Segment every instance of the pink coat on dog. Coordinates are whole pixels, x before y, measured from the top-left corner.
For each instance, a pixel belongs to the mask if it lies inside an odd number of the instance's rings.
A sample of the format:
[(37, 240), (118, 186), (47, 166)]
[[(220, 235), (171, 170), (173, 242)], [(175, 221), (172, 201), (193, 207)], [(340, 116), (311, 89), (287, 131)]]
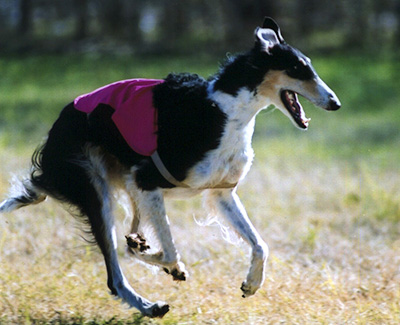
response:
[(121, 134), (132, 149), (139, 154), (146, 156), (152, 155), (157, 150), (157, 111), (153, 105), (153, 95), (152, 88), (164, 81), (157, 79), (129, 79), (115, 82), (97, 89), (92, 92), (77, 97), (74, 101), (74, 105), (77, 110), (87, 113), (91, 113), (99, 104), (106, 104), (112, 107), (115, 111), (112, 116), (113, 121)]

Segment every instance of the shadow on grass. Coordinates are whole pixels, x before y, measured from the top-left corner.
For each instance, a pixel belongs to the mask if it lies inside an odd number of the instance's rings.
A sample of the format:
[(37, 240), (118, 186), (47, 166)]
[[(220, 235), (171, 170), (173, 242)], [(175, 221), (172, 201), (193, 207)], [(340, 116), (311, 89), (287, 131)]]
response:
[[(24, 321), (25, 324), (36, 324), (45, 325), (49, 324), (65, 325), (129, 325), (152, 324), (156, 324), (152, 321), (153, 320), (138, 314), (133, 315), (131, 319), (119, 319), (115, 316), (108, 320), (103, 320), (97, 319), (89, 320), (82, 316), (65, 317), (61, 315), (57, 318), (49, 320), (44, 319), (26, 318)], [(0, 321), (1, 324), (1, 318)]]

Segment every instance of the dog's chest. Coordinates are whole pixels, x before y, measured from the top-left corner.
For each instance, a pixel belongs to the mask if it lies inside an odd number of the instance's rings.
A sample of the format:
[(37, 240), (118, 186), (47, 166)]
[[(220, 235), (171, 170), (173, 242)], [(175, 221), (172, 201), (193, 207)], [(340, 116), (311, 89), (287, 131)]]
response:
[(194, 187), (214, 187), (225, 186), (229, 184), (235, 184), (246, 175), (251, 165), (254, 155), (251, 145), (251, 141), (254, 130), (254, 119), (245, 127), (241, 126), (238, 122), (228, 123), (223, 134), (219, 147), (206, 154), (205, 158), (198, 163), (191, 169), (185, 182), (189, 183)]

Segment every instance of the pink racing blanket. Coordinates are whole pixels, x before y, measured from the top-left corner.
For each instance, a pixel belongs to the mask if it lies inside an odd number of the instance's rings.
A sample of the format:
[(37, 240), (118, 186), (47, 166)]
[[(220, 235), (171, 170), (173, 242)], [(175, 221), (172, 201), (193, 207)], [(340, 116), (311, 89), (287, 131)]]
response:
[(157, 112), (153, 105), (152, 91), (153, 87), (163, 82), (163, 80), (153, 79), (130, 79), (120, 81), (104, 86), (86, 94), (81, 95), (74, 100), (74, 105), (77, 110), (87, 113), (91, 113), (99, 104), (106, 104), (112, 107), (115, 111), (112, 116), (113, 121), (121, 134), (132, 149), (139, 154), (146, 156), (152, 155), (157, 150)]

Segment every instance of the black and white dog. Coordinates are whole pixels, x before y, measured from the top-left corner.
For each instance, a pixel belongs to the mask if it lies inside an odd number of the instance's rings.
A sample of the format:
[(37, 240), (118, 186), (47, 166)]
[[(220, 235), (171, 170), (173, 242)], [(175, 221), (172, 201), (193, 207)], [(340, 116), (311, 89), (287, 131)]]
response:
[[(174, 244), (164, 206), (164, 196), (185, 196), (203, 193), (208, 209), (224, 217), (234, 229), (252, 248), (251, 266), (241, 288), (244, 297), (253, 295), (264, 281), (264, 270), (269, 249), (250, 221), (236, 193), (236, 186), (246, 175), (250, 168), (254, 155), (251, 143), (257, 113), (272, 104), (285, 114), (299, 129), (307, 129), (309, 122), (298, 99), (298, 94), (325, 110), (336, 110), (340, 108), (340, 102), (334, 93), (320, 78), (312, 67), (310, 59), (284, 41), (278, 26), (272, 19), (266, 18), (262, 27), (255, 29), (255, 45), (249, 52), (232, 57), (216, 75), (207, 80), (192, 74), (171, 74), (152, 90), (152, 101), (157, 113), (157, 154), (150, 157), (134, 152), (122, 136), (112, 119), (114, 108), (101, 103), (90, 114), (77, 110), (72, 103), (65, 107), (50, 131), (46, 142), (33, 156), (32, 176), (22, 182), (23, 191), (0, 203), (0, 212), (8, 212), (21, 207), (43, 201), (47, 195), (76, 207), (80, 213), (89, 223), (94, 237), (104, 256), (108, 274), (108, 286), (113, 294), (146, 316), (161, 317), (170, 309), (165, 302), (151, 302), (137, 294), (127, 281), (118, 263), (116, 247), (116, 235), (112, 210), (112, 189), (118, 187), (125, 190), (130, 199), (134, 213), (130, 234), (126, 236), (128, 248), (135, 257), (147, 263), (160, 266), (176, 280), (185, 280), (187, 275)], [(145, 222), (150, 224), (159, 243), (159, 249), (150, 248), (139, 228)]]

